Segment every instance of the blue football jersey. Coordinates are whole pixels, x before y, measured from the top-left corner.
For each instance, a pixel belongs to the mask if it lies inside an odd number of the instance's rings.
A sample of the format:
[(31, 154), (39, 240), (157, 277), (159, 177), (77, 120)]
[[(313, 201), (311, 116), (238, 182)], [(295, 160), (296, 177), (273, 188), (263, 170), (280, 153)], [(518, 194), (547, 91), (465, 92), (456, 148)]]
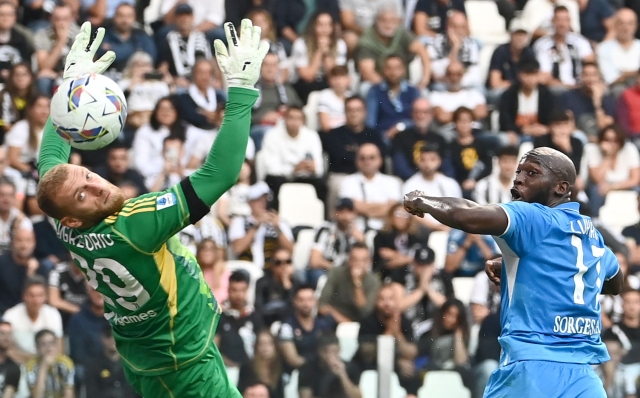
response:
[(584, 364), (598, 364), (609, 360), (609, 355), (600, 337), (602, 327), (598, 297), (605, 281), (615, 276), (620, 267), (613, 252), (605, 246), (602, 236), (594, 227), (590, 218), (579, 214), (579, 204), (572, 202), (552, 208), (540, 205), (521, 202), (512, 202), (499, 205), (506, 211), (509, 221), (507, 229), (501, 237), (494, 237), (503, 254), (501, 281), (501, 319), (502, 331), (499, 340), (502, 347), (501, 363), (505, 365), (516, 361), (537, 360)]

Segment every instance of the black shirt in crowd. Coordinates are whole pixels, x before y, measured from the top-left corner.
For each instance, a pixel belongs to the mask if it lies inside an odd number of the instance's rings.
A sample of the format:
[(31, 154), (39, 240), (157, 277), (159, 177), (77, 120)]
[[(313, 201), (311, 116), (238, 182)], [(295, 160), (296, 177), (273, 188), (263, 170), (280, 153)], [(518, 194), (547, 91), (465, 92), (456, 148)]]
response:
[(224, 309), (219, 322), (216, 334), (221, 337), (218, 346), (221, 354), (238, 365), (242, 365), (248, 361), (250, 356), (246, 349), (253, 349), (257, 334), (263, 329), (263, 323), (262, 316), (259, 312), (255, 311), (249, 306), (241, 312), (227, 308)]
[[(8, 71), (15, 65), (22, 62), (30, 64), (32, 55), (34, 51), (27, 38), (20, 32), (13, 27), (10, 31), (10, 36), (8, 41), (4, 42), (0, 42), (0, 71)], [(0, 82), (4, 82), (4, 79), (0, 76)]]
[[(242, 392), (249, 386), (257, 382), (262, 382), (258, 377), (255, 372), (253, 363), (249, 360), (240, 367), (238, 382), (237, 386), (239, 391)], [(284, 398), (284, 386), (285, 384), (282, 375), (280, 376), (277, 386), (266, 385), (269, 391), (269, 398)], [(283, 363), (281, 369), (285, 369)]]
[(265, 323), (269, 325), (276, 321), (282, 321), (286, 315), (291, 314), (291, 305), (294, 293), (296, 289), (300, 284), (296, 278), (292, 276), (292, 284), (291, 288), (287, 289), (278, 281), (271, 274), (267, 274), (259, 279), (256, 284), (255, 306), (257, 311), (261, 313), (264, 317)]
[[(499, 71), (503, 80), (509, 81), (513, 84), (518, 83), (518, 71), (517, 64), (522, 60), (535, 60), (535, 55), (532, 47), (525, 47), (520, 55), (519, 61), (514, 59), (510, 48), (510, 43), (506, 43), (498, 46), (494, 51), (491, 58), (489, 68), (489, 74), (495, 70)], [(487, 76), (487, 87), (489, 87), (489, 76)]]
[(625, 348), (626, 352), (622, 357), (620, 361), (623, 364), (635, 364), (640, 363), (640, 328), (632, 328), (624, 324), (624, 320), (602, 333), (602, 341), (617, 341)]
[[(322, 360), (307, 362), (299, 370), (298, 389), (309, 388), (313, 392), (312, 396), (316, 398), (349, 398), (344, 389), (342, 383), (339, 378)], [(360, 380), (361, 372), (358, 366), (353, 363), (345, 363), (346, 372), (350, 380), (353, 384), (358, 385)]]
[(423, 245), (428, 239), (429, 234), (426, 229), (419, 229), (417, 233), (402, 233), (396, 230), (388, 231), (379, 231), (376, 235), (374, 239), (373, 271), (379, 273), (383, 281), (393, 281), (404, 285), (406, 280), (410, 273), (409, 264), (403, 266), (391, 268), (386, 268), (386, 261), (379, 254), (380, 249), (385, 248), (391, 249), (408, 256), (413, 256), (416, 247)]
[[(86, 281), (83, 273), (73, 274), (69, 267), (69, 262), (64, 262), (57, 265), (49, 274), (48, 282), (50, 287), (53, 287), (58, 289), (60, 293), (60, 297), (64, 300), (81, 307), (87, 298), (86, 285)], [(60, 310), (65, 328), (72, 314), (65, 311)]]
[[(425, 294), (423, 298), (414, 306), (406, 310), (403, 314), (412, 322), (414, 335), (417, 338), (433, 329), (434, 318), (437, 314), (439, 309), (430, 299), (429, 296)], [(452, 283), (452, 275), (442, 271), (436, 271), (430, 283), (431, 288), (448, 298), (454, 298), (454, 291)], [(410, 293), (419, 288), (419, 279), (412, 271), (405, 279), (403, 284), (406, 294)]]
[(7, 357), (0, 364), (0, 393), (4, 393), (5, 389), (9, 386), (13, 387), (17, 392), (19, 384), (21, 372), (19, 367), (14, 361)]
[[(477, 181), (491, 174), (493, 160), (492, 160), (494, 149), (483, 140), (479, 138), (475, 138), (471, 144), (462, 145), (458, 141), (454, 141), (450, 144), (449, 151), (454, 171), (454, 178), (460, 184), (467, 179), (473, 177), (474, 180)], [(475, 168), (479, 168), (475, 177), (469, 174)], [(474, 137), (478, 135), (479, 131), (474, 131)], [(478, 162), (483, 162), (481, 167)]]
[(446, 155), (446, 141), (440, 134), (430, 131), (424, 134), (414, 127), (410, 127), (395, 136), (392, 142), (392, 155), (394, 167), (394, 174), (404, 180), (406, 180), (415, 174), (419, 170), (417, 165), (420, 154), (420, 149), (427, 144), (436, 144), (440, 149), (440, 154), (443, 159)]
[(450, 12), (455, 10), (466, 14), (464, 0), (451, 0), (447, 1), (431, 0), (418, 0), (414, 9), (414, 14), (418, 12), (425, 12), (428, 16), (428, 24), (430, 29), (437, 33), (447, 33), (446, 26), (448, 17)]
[(313, 328), (309, 330), (304, 329), (294, 314), (283, 321), (280, 329), (278, 338), (280, 342), (293, 342), (299, 355), (309, 361), (315, 360), (317, 351), (317, 343), (320, 337), (325, 333), (334, 332), (337, 326), (335, 320), (330, 316), (319, 316), (315, 318)]
[(380, 150), (382, 155), (385, 156), (385, 145), (379, 133), (372, 129), (365, 126), (363, 131), (356, 133), (349, 127), (345, 125), (331, 130), (327, 133), (321, 135), (324, 151), (327, 152), (329, 159), (329, 171), (333, 173), (339, 173), (352, 174), (357, 172), (356, 165), (356, 154), (359, 146), (366, 143), (371, 143), (377, 146)]
[(482, 322), (480, 328), (478, 339), (478, 346), (475, 355), (475, 362), (478, 364), (485, 360), (492, 360), (499, 361), (501, 349), (498, 339), (501, 333), (500, 312), (491, 312)]
[(121, 360), (113, 361), (108, 358), (102, 352), (97, 356), (87, 365), (85, 372), (85, 381), (87, 397), (96, 398), (135, 398), (139, 397), (134, 391), (126, 379), (122, 365)]
[[(8, 309), (22, 302), (22, 292), (24, 284), (27, 278), (27, 266), (20, 265), (15, 262), (12, 256), (12, 252), (8, 251), (0, 256), (0, 315)], [(37, 272), (40, 275), (46, 277), (44, 270), (41, 266)]]
[[(379, 318), (378, 311), (376, 310), (361, 321), (358, 337), (358, 341), (361, 346), (364, 343), (373, 343), (377, 344), (377, 337), (385, 333), (386, 327)], [(405, 339), (410, 342), (414, 342), (414, 335), (412, 325), (408, 318), (403, 313), (401, 316), (401, 323), (400, 328)], [(376, 363), (360, 363), (365, 368), (362, 370), (371, 369), (375, 369)]]

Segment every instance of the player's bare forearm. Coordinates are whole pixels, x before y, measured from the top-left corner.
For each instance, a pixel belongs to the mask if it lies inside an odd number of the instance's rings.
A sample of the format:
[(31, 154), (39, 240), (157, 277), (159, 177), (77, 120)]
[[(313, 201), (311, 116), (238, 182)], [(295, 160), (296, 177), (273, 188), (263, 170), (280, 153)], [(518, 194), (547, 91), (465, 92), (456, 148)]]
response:
[(38, 167), (38, 172), (41, 177), (50, 169), (59, 164), (63, 164), (68, 162), (71, 148), (69, 144), (62, 139), (56, 132), (52, 122), (49, 118), (46, 124), (44, 130), (42, 141), (39, 152)]
[(212, 206), (219, 197), (236, 183), (244, 160), (248, 141), (251, 119), (251, 110), (258, 96), (258, 92), (252, 89), (235, 87), (230, 87), (228, 100), (226, 104), (225, 114), (220, 131), (203, 165), (189, 177), (195, 191), (200, 199), (208, 206)]
[(610, 279), (604, 282), (602, 290), (602, 294), (615, 295), (620, 294), (623, 288), (624, 284), (624, 276), (622, 270), (619, 270), (615, 276)]
[(415, 215), (422, 216), (425, 214), (430, 214), (439, 222), (453, 228), (461, 230), (468, 233), (499, 236), (505, 232), (508, 225), (508, 219), (505, 211), (496, 205), (481, 206), (474, 202), (465, 199), (446, 197), (430, 197), (417, 190), (405, 195), (404, 202), (405, 209), (409, 212)]

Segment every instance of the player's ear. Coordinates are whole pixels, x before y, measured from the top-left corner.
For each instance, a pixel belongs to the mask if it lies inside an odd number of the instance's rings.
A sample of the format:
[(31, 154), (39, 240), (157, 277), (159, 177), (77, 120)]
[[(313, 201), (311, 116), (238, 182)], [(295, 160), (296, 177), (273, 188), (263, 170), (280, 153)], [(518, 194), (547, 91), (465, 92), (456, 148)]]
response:
[(571, 185), (566, 181), (561, 181), (556, 184), (555, 191), (556, 195), (562, 197), (571, 193)]
[(74, 217), (64, 216), (66, 217), (64, 217), (60, 219), (60, 223), (64, 226), (70, 228), (79, 228), (83, 225), (82, 221)]

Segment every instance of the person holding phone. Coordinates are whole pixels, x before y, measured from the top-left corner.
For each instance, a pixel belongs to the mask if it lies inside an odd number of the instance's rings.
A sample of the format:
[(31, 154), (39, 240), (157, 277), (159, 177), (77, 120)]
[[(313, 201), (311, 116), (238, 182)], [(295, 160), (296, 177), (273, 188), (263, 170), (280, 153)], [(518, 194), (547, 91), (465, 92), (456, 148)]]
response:
[(184, 151), (184, 142), (180, 137), (172, 136), (170, 135), (163, 140), (163, 156), (164, 166), (161, 172), (154, 177), (153, 182), (150, 186), (150, 191), (153, 192), (164, 190), (185, 178), (185, 170), (181, 162)]

